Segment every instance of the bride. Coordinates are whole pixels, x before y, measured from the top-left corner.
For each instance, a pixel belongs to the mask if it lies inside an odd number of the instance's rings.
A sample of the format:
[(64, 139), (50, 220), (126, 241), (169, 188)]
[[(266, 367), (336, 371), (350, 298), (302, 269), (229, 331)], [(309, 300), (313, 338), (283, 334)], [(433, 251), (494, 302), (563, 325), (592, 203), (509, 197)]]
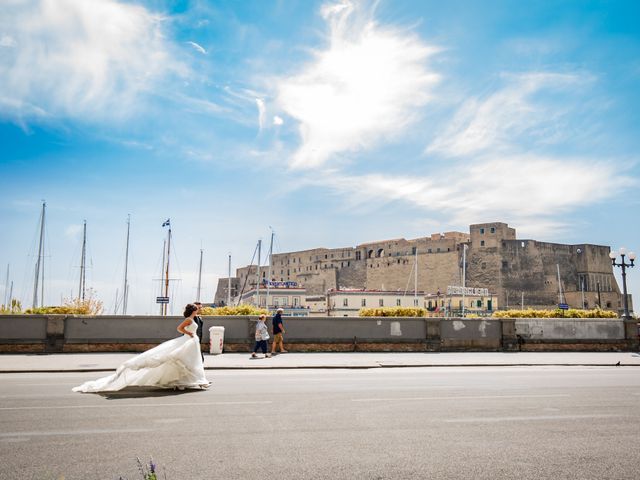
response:
[(71, 390), (86, 393), (109, 391), (117, 391), (130, 386), (136, 386), (183, 389), (188, 388), (207, 388), (210, 384), (206, 378), (201, 355), (199, 339), (196, 334), (197, 325), (194, 320), (199, 308), (193, 304), (189, 304), (185, 307), (184, 314), (185, 320), (176, 328), (183, 336), (167, 341), (126, 361), (120, 365), (114, 374), (93, 381), (89, 381)]

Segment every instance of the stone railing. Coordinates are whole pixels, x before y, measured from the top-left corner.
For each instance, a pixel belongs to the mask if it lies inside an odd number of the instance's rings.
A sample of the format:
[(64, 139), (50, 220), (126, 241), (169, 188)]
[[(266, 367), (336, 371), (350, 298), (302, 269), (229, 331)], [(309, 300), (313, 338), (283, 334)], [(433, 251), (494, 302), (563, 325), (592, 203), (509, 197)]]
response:
[[(604, 319), (517, 319), (370, 317), (284, 317), (286, 346), (292, 351), (484, 351), (552, 350), (638, 351), (638, 325), (636, 320)], [(176, 329), (182, 317), (138, 316), (7, 315), (0, 315), (0, 352), (76, 352), (141, 351), (179, 335)], [(222, 325), (225, 329), (224, 351), (248, 352), (252, 344), (256, 317), (204, 317), (203, 348), (209, 343), (209, 327)]]

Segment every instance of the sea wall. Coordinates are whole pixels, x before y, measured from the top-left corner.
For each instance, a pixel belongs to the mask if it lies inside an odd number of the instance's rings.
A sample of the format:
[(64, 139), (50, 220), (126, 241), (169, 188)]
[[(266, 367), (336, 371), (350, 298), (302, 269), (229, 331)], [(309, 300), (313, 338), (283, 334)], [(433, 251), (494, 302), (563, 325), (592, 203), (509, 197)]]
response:
[[(330, 317), (298, 318), (285, 318), (287, 348), (292, 351), (520, 351), (534, 350), (633, 351), (638, 350), (638, 325), (635, 320), (605, 319), (507, 319), (359, 317), (342, 318)], [(179, 335), (176, 329), (182, 317), (140, 316), (6, 315), (0, 315), (0, 352), (7, 353), (141, 351)], [(225, 351), (249, 351), (252, 344), (256, 317), (211, 317), (204, 317), (203, 349), (208, 347), (210, 326), (221, 326), (225, 328)]]

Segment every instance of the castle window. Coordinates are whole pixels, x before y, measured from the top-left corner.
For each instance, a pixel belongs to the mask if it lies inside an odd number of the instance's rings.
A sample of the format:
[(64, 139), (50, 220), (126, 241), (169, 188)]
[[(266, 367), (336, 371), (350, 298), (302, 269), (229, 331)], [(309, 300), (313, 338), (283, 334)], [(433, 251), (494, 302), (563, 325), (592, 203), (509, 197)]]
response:
[(428, 253), (432, 253), (432, 249), (430, 247), (428, 250)]
[(417, 247), (412, 247), (412, 255), (415, 255), (417, 250)]
[(481, 246), (485, 246), (485, 242), (483, 239), (480, 244)]
[(355, 259), (357, 260), (361, 260), (361, 252), (359, 251), (354, 252), (356, 253)]
[(378, 249), (376, 256), (379, 257), (380, 257), (384, 256), (384, 251), (381, 247), (381, 249)]
[(507, 269), (508, 267), (508, 262), (506, 261), (502, 261), (502, 267), (503, 269)]
[(369, 257), (367, 258), (372, 258), (374, 253), (374, 251), (373, 250), (369, 250), (367, 256)]
[(480, 228), (480, 234), (484, 234), (485, 233), (485, 229), (484, 228)]
[(326, 255), (325, 253), (324, 258), (327, 259), (328, 257), (327, 253)]
[(350, 261), (347, 261), (347, 266), (350, 266)]
[(491, 227), (490, 229), (490, 233), (495, 233), (495, 227)]

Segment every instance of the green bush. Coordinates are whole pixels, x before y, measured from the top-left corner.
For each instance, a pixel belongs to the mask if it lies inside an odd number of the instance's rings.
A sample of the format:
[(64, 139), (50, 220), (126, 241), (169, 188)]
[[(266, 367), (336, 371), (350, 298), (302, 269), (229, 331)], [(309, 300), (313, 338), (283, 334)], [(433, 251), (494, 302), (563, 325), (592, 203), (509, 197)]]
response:
[(83, 300), (78, 298), (70, 300), (66, 300), (62, 306), (47, 306), (32, 308), (25, 310), (24, 314), (55, 314), (78, 315), (98, 315), (102, 314), (103, 308), (103, 302), (94, 298), (94, 293), (90, 291), (88, 296)]
[(422, 308), (389, 307), (381, 307), (379, 308), (362, 308), (359, 312), (359, 316), (364, 317), (426, 317), (426, 309)]
[(596, 308), (591, 310), (568, 309), (568, 310), (555, 309), (547, 310), (535, 310), (533, 309), (519, 310), (514, 309), (494, 312), (492, 316), (495, 318), (619, 318), (616, 312)]
[(202, 310), (202, 315), (209, 316), (257, 316), (261, 314), (268, 315), (268, 310), (251, 305), (242, 304), (238, 306), (227, 306), (214, 308), (210, 307), (204, 307)]

